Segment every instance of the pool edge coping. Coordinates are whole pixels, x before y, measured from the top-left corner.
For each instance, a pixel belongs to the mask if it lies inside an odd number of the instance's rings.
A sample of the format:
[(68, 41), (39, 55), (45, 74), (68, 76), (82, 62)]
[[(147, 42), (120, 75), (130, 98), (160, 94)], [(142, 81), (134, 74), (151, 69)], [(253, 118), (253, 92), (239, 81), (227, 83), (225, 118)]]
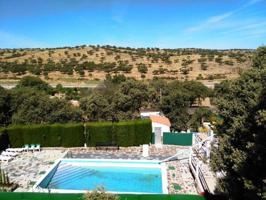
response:
[[(62, 157), (56, 160), (54, 164), (50, 167), (46, 173), (41, 176), (41, 177), (34, 185), (31, 189), (32, 192), (46, 192), (51, 193), (49, 192), (62, 193), (83, 193), (91, 191), (92, 190), (76, 190), (56, 189), (43, 188), (39, 186), (40, 184), (62, 160), (75, 160), (76, 158), (64, 158), (65, 156), (68, 152), (65, 152)], [(160, 166), (162, 178), (162, 193), (152, 193), (144, 192), (146, 193), (140, 192), (119, 192), (105, 191), (109, 193), (120, 194), (168, 194), (168, 184), (167, 171), (167, 167), (166, 163), (161, 163), (161, 168)], [(136, 162), (136, 161), (145, 163), (149, 162), (153, 162), (158, 164), (162, 161), (158, 160), (146, 160), (118, 159), (83, 159), (77, 158), (78, 161), (79, 160), (90, 160), (95, 161), (99, 160), (106, 161), (119, 161), (124, 162), (122, 161), (131, 162)]]

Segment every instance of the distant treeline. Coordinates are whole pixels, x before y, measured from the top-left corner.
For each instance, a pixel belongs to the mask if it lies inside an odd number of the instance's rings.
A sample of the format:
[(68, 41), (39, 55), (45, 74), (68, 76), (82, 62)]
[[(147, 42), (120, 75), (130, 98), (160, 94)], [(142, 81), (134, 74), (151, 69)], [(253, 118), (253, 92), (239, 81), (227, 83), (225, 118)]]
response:
[[(91, 89), (63, 88), (60, 84), (55, 88), (50, 87), (47, 83), (36, 77), (27, 76), (21, 79), (17, 86), (10, 90), (6, 90), (0, 86), (0, 122), (1, 126), (6, 126), (12, 124), (40, 124), (62, 123), (88, 121), (110, 121), (114, 122), (126, 120), (139, 119), (141, 109), (150, 109), (162, 111), (172, 121), (172, 128), (179, 131), (191, 128), (197, 129), (200, 123), (202, 117), (208, 118), (214, 117), (210, 109), (204, 108), (197, 108), (194, 114), (189, 112), (191, 106), (199, 104), (204, 98), (212, 96), (212, 91), (201, 83), (194, 81), (167, 81), (160, 79), (155, 79), (145, 83), (131, 78), (127, 78), (123, 75), (107, 75), (102, 87)], [(72, 105), (68, 100), (77, 100), (79, 104), (78, 108)]]

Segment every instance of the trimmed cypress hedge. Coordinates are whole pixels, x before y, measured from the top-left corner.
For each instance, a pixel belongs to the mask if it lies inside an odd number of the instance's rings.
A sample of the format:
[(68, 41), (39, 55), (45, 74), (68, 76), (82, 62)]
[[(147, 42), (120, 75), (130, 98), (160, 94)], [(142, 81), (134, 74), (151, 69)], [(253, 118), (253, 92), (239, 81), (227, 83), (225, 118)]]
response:
[(8, 149), (9, 141), (8, 134), (7, 134), (5, 129), (0, 128), (0, 151), (5, 150), (7, 147)]
[(86, 141), (88, 146), (95, 146), (97, 142), (115, 143), (120, 146), (126, 147), (129, 146), (137, 146), (141, 144), (148, 144), (151, 142), (152, 132), (151, 121), (148, 119), (144, 120), (125, 121), (117, 122), (104, 122), (86, 123), (87, 140)]
[[(79, 123), (81, 124), (54, 124), (50, 126), (50, 134), (54, 135), (56, 132), (57, 141), (59, 144), (59, 146), (68, 147), (79, 147), (84, 145), (84, 139), (85, 141), (84, 134), (84, 129), (83, 124)], [(50, 146), (54, 145), (55, 146), (57, 146), (56, 145), (52, 144)]]
[(23, 126), (13, 126), (6, 129), (6, 131), (7, 131), (10, 143), (11, 148), (12, 147), (16, 147), (14, 148), (18, 147), (21, 148), (25, 143), (24, 144), (23, 131)]
[(147, 120), (139, 120), (135, 121), (135, 136), (137, 140), (134, 142), (136, 142), (135, 145), (142, 144), (147, 144), (151, 143), (152, 139), (152, 127), (151, 122), (148, 118)]
[(14, 147), (21, 147), (25, 144), (40, 144), (44, 147), (58, 147), (62, 146), (65, 147), (69, 147), (82, 146), (84, 143), (83, 124), (54, 124), (52, 125), (36, 125), (16, 126), (8, 127), (6, 130), (8, 134), (11, 146)]
[(113, 135), (113, 124), (110, 122), (92, 122), (90, 123), (86, 123), (86, 142), (88, 146), (96, 146), (96, 143), (109, 142), (110, 142), (114, 139), (112, 139)]
[(134, 120), (136, 121), (110, 122), (94, 122), (86, 123), (85, 126), (82, 124), (56, 124), (48, 125), (50, 124), (30, 125), (21, 125), (11, 126), (0, 131), (0, 149), (3, 148), (3, 149), (7, 148), (10, 143), (10, 147), (21, 147), (26, 144), (41, 144), (42, 147), (74, 147), (83, 146), (86, 141), (88, 146), (96, 146), (96, 144), (101, 142), (108, 143), (116, 143), (117, 145), (126, 147), (129, 146), (136, 146), (142, 144), (150, 144), (152, 135), (151, 120)]
[[(123, 146), (124, 147), (137, 145), (142, 144), (137, 142), (138, 138), (136, 138), (135, 127), (135, 123), (134, 121), (132, 122), (123, 122), (117, 123), (114, 129), (114, 133), (116, 136), (116, 141), (119, 146)], [(150, 142), (151, 141), (147, 142), (150, 143)]]

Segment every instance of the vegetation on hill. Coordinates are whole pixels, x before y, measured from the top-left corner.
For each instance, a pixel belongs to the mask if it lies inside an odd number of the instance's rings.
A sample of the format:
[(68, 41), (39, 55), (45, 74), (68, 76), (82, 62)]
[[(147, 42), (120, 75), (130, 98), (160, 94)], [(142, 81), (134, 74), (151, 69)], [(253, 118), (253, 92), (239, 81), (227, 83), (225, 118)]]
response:
[(266, 65), (266, 47), (259, 47), (253, 57), (253, 68), (242, 74), (240, 78), (232, 81), (227, 81), (223, 82), (215, 88), (216, 104), (220, 114), (223, 119), (223, 123), (218, 128), (219, 145), (213, 147), (213, 166), (214, 170), (224, 173), (224, 177), (220, 179), (220, 186), (219, 190), (225, 192), (229, 195), (229, 199), (243, 199), (250, 200), (265, 199), (266, 195), (266, 154), (265, 150), (266, 138)]
[(187, 79), (191, 80), (200, 79), (223, 79), (226, 77), (234, 77), (244, 70), (249, 66), (252, 51), (248, 50), (219, 50), (197, 49), (169, 49), (147, 48), (126, 48), (111, 46), (88, 46), (84, 45), (82, 46), (57, 48), (49, 49), (0, 49), (0, 78), (20, 78), (24, 75), (29, 74), (40, 76), (50, 81), (54, 81), (63, 77), (74, 77), (83, 80), (104, 80), (106, 73), (115, 74), (120, 73), (124, 74), (128, 77), (133, 77), (137, 79), (151, 79), (154, 77), (163, 77), (167, 79)]

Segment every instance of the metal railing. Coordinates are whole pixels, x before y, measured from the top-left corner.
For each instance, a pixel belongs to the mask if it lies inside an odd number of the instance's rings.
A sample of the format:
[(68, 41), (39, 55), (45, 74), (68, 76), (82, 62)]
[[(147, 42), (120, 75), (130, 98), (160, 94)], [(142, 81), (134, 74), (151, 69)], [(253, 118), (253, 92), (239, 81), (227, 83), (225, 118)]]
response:
[(194, 176), (198, 189), (199, 192), (210, 192), (210, 190), (206, 181), (203, 173), (200, 167), (201, 163), (201, 162), (196, 160), (193, 156), (193, 152), (191, 148), (191, 151), (189, 159), (189, 164), (191, 171)]

